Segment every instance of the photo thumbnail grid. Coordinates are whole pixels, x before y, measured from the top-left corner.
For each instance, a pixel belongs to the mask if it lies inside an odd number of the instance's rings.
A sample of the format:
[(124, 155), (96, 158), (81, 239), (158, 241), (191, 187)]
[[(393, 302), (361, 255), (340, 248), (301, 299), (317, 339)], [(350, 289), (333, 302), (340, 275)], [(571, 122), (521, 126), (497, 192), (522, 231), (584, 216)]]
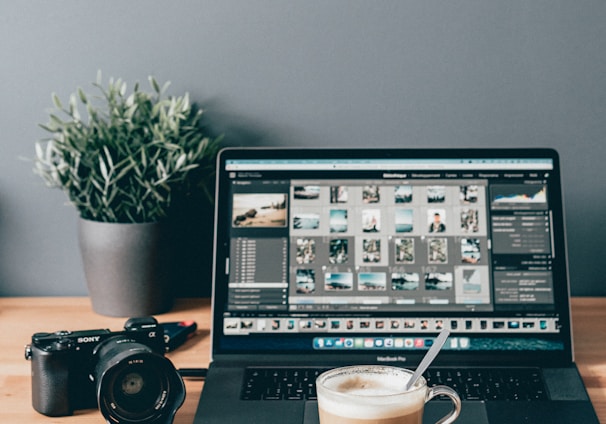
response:
[(449, 303), (490, 303), (487, 259), (486, 186), (476, 183), (462, 182), (391, 184), (358, 181), (329, 185), (303, 181), (292, 184), (290, 196), (291, 272), (291, 303), (309, 303), (309, 298), (316, 296), (351, 296), (356, 293), (379, 296), (406, 297), (429, 303), (436, 297), (449, 299)]

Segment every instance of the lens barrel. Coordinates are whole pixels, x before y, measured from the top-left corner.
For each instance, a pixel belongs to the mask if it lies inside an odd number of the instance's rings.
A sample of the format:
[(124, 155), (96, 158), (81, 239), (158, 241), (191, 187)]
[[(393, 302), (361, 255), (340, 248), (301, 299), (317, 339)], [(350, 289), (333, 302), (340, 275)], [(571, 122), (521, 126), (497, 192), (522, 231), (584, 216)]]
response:
[(182, 379), (170, 361), (147, 346), (122, 336), (117, 336), (104, 341), (97, 350), (97, 362), (94, 369), (97, 386), (97, 397), (99, 409), (108, 422), (148, 424), (155, 423), (171, 424), (177, 410), (183, 403), (185, 396), (185, 389)]

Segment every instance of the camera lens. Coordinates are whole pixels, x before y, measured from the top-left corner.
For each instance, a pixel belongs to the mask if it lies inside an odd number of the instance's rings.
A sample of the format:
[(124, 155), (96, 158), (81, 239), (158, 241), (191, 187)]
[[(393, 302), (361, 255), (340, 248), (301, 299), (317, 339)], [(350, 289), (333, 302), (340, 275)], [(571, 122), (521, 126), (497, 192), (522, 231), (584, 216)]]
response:
[(97, 385), (97, 394), (99, 409), (109, 422), (126, 423), (142, 423), (171, 422), (177, 409), (182, 405), (185, 395), (184, 386), (181, 378), (170, 361), (159, 354), (154, 352), (147, 346), (118, 337), (104, 341), (98, 350), (98, 360), (95, 370)]
[(126, 375), (122, 380), (122, 392), (127, 396), (131, 396), (138, 395), (141, 391), (146, 383), (144, 379), (140, 374), (131, 372)]
[(113, 376), (109, 376), (113, 381), (109, 382), (111, 390), (108, 394), (106, 401), (115, 412), (125, 418), (134, 419), (151, 415), (155, 412), (155, 407), (162, 407), (164, 398), (167, 391), (166, 382), (159, 376), (154, 374), (154, 370), (149, 367), (143, 367), (135, 365), (115, 373)]

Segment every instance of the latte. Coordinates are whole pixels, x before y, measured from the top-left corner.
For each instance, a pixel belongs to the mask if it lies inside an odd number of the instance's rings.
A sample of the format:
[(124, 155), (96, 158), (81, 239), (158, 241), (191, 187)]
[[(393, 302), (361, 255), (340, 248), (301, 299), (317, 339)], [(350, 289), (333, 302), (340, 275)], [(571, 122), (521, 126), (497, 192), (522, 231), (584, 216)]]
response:
[(426, 391), (424, 385), (413, 386), (408, 392), (405, 387), (410, 377), (410, 373), (404, 370), (392, 369), (388, 373), (377, 374), (362, 372), (345, 372), (325, 380), (321, 383), (322, 387), (318, 387), (320, 422), (324, 424), (421, 424)]

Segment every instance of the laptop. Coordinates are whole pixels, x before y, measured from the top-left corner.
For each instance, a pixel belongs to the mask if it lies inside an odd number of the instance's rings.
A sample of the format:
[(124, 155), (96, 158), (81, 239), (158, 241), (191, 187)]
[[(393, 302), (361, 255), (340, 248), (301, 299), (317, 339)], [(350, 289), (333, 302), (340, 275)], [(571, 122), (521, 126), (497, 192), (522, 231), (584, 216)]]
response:
[[(464, 400), (459, 423), (510, 423), (514, 422), (599, 423), (574, 361), (559, 157), (553, 149), (349, 149), (228, 148), (218, 154), (213, 291), (212, 358), (194, 422), (199, 424), (230, 423), (319, 423), (313, 380), (319, 373), (328, 368), (356, 364), (385, 364), (414, 369), (443, 328), (450, 330), (450, 338), (426, 374), (429, 384), (446, 384), (455, 388)], [(424, 422), (434, 422), (452, 407), (449, 401), (431, 400), (426, 407)]]

